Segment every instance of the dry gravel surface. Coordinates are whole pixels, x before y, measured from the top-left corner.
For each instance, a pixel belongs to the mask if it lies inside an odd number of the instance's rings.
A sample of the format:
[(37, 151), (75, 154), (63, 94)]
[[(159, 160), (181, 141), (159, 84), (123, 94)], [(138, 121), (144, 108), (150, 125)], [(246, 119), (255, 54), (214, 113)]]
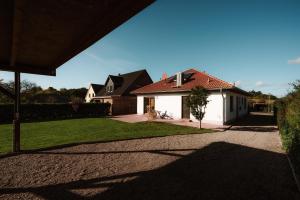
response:
[(105, 199), (129, 199), (133, 200), (182, 199), (247, 199), (251, 200), (270, 199), (278, 199), (289, 200), (300, 199), (299, 193), (292, 175), (286, 156), (282, 150), (277, 130), (273, 129), (255, 130), (242, 130), (238, 128), (223, 132), (194, 135), (186, 135), (162, 137), (147, 139), (139, 139), (106, 143), (86, 144), (52, 150), (39, 151), (15, 156), (0, 158), (0, 199)]

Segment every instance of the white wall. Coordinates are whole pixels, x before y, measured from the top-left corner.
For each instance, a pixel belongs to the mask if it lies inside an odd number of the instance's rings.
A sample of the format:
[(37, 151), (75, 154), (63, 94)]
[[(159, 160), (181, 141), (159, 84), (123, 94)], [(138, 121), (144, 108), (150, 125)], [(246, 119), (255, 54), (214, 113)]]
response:
[(88, 102), (90, 102), (93, 97), (95, 96), (95, 93), (92, 87), (90, 86), (85, 97), (85, 101)]
[(181, 112), (182, 98), (183, 94), (166, 94), (164, 95), (156, 95), (155, 98), (155, 109), (164, 113), (166, 111), (169, 116), (175, 119), (181, 119), (182, 111)]
[(137, 96), (137, 114), (144, 114), (144, 96)]
[[(245, 97), (245, 96), (239, 94), (228, 92), (224, 92), (223, 95), (219, 92), (215, 92), (210, 94), (208, 98), (209, 102), (205, 110), (205, 115), (202, 121), (204, 123), (216, 124), (221, 125), (225, 122), (233, 120), (236, 118), (236, 96)], [(188, 95), (183, 93), (181, 94), (162, 94), (138, 96), (137, 99), (137, 114), (144, 114), (144, 97), (155, 97), (155, 110), (163, 112), (167, 111), (168, 115), (175, 119), (182, 119), (182, 96), (186, 96)], [(248, 111), (248, 103), (246, 100), (246, 109), (242, 100), (240, 100), (241, 104), (240, 103), (241, 110), (239, 110), (239, 117), (246, 115)], [(234, 99), (233, 104), (233, 112), (230, 112), (230, 96), (233, 96)], [(198, 121), (191, 113), (189, 118), (193, 121)], [(222, 105), (224, 101), (224, 106)]]
[(137, 98), (137, 113), (140, 114), (144, 114), (144, 97), (154, 97), (155, 101), (155, 110), (158, 111), (164, 112), (167, 111), (167, 114), (171, 117), (175, 119), (181, 119), (181, 107), (182, 99), (181, 99), (183, 94), (157, 94), (155, 95), (142, 95), (144, 96), (139, 95)]
[[(225, 94), (226, 98), (225, 115), (225, 119), (224, 121), (226, 122), (235, 120), (237, 116), (237, 97), (236, 99), (237, 95), (240, 99), (240, 101), (238, 109), (238, 117), (241, 117), (247, 114), (248, 112), (248, 100), (246, 96), (239, 94), (230, 92), (226, 92)], [(230, 108), (230, 96), (234, 97), (233, 98), (233, 110), (231, 113)], [(246, 104), (244, 104), (244, 102), (245, 101), (241, 100), (242, 98), (246, 98)]]
[[(202, 121), (203, 123), (218, 124), (219, 125), (223, 124), (223, 99), (221, 93), (213, 93), (209, 95), (208, 98), (209, 101), (205, 110), (205, 114), (203, 119)], [(190, 113), (190, 117), (192, 121), (199, 121), (191, 114)]]
[[(185, 93), (179, 94), (180, 93), (176, 94), (162, 94), (150, 95), (138, 96), (137, 99), (137, 113), (140, 114), (144, 114), (144, 97), (154, 97), (155, 99), (155, 110), (163, 112), (167, 111), (167, 114), (174, 119), (181, 119), (182, 117), (182, 96), (186, 96), (189, 95)], [(206, 109), (206, 113), (204, 118), (203, 121), (205, 123), (222, 124), (223, 122), (223, 110), (222, 112), (223, 107), (223, 103), (222, 97), (220, 93), (212, 93), (214, 94), (210, 94), (208, 98), (209, 102)], [(194, 121), (197, 121), (191, 113), (190, 115), (190, 119)]]

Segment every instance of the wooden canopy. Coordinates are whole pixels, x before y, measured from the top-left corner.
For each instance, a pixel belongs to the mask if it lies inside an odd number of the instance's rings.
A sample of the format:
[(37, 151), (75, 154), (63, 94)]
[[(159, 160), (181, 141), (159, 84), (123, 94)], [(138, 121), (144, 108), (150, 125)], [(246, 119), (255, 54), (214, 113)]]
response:
[(70, 59), (88, 47), (147, 6), (155, 0), (0, 0), (0, 70), (15, 72), (14, 94), (0, 85), (0, 92), (14, 99), (13, 144), (13, 152), (20, 152), (20, 73), (28, 73), (55, 76), (57, 68)]
[(88, 47), (153, 2), (155, 0), (0, 0), (0, 70), (18, 72), (47, 75), (55, 75), (58, 67)]

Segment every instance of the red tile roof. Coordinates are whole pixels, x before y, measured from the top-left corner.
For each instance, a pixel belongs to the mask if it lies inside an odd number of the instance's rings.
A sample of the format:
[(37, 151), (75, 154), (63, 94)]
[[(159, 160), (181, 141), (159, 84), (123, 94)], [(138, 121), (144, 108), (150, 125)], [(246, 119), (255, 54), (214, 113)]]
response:
[(176, 92), (189, 91), (193, 88), (197, 86), (200, 86), (208, 90), (216, 90), (221, 88), (224, 89), (233, 89), (238, 90), (241, 92), (245, 92), (240, 89), (229, 83), (219, 79), (204, 72), (201, 72), (194, 69), (190, 69), (185, 71), (184, 70), (183, 74), (192, 74), (191, 77), (184, 81), (180, 87), (176, 87), (176, 81), (173, 81), (174, 77), (173, 75), (172, 77), (165, 79), (167, 80), (162, 80), (145, 86), (133, 91), (132, 93), (137, 94), (157, 93), (168, 92)]

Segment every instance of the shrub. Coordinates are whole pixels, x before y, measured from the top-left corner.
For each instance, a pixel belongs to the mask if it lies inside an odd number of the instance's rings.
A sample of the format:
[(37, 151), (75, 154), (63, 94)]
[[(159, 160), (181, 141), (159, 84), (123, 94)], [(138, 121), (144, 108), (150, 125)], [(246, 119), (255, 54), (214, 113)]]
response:
[[(75, 109), (73, 104), (22, 104), (20, 112), (22, 122), (39, 121), (49, 120), (64, 119), (74, 118), (95, 117), (104, 116), (109, 113), (110, 103), (96, 103), (94, 104), (76, 104), (79, 106)], [(12, 122), (13, 118), (13, 109), (14, 109), (12, 104), (0, 104), (0, 123)]]
[(300, 129), (300, 90), (299, 92), (295, 94), (293, 98), (289, 103), (286, 110), (286, 119), (289, 125), (292, 127), (296, 129)]
[(294, 91), (289, 94), (285, 97), (276, 102), (277, 112), (277, 120), (283, 144), (283, 146), (287, 152), (290, 156), (293, 163), (296, 169), (296, 173), (300, 176), (300, 81), (299, 83), (294, 85)]
[(277, 119), (277, 123), (279, 128), (283, 126), (285, 124), (286, 112), (286, 103), (283, 99), (279, 99), (281, 100), (276, 101), (275, 106), (275, 111), (277, 111), (275, 115)]

